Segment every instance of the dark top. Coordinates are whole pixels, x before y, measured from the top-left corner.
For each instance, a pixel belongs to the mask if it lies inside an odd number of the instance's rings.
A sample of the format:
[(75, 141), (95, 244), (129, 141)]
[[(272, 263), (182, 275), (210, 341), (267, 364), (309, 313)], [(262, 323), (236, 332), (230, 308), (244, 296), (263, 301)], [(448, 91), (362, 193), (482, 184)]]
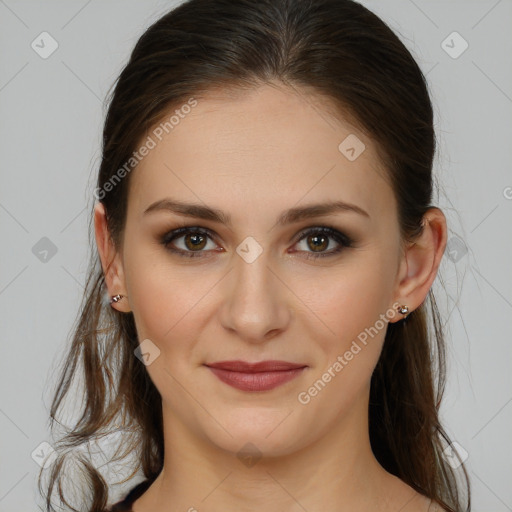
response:
[(148, 479), (143, 481), (130, 490), (124, 499), (114, 504), (107, 512), (128, 512), (132, 511), (132, 506), (133, 502), (143, 494), (151, 484), (153, 481)]

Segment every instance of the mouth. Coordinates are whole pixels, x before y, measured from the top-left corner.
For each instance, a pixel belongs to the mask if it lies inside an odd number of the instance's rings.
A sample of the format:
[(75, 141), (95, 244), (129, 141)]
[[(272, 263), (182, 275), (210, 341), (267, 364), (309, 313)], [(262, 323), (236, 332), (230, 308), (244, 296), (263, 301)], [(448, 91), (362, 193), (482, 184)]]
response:
[(205, 364), (215, 376), (225, 383), (237, 389), (245, 391), (265, 391), (273, 389), (299, 376), (308, 365), (299, 364), (283, 361), (264, 361), (253, 363), (242, 361), (222, 361), (218, 362)]

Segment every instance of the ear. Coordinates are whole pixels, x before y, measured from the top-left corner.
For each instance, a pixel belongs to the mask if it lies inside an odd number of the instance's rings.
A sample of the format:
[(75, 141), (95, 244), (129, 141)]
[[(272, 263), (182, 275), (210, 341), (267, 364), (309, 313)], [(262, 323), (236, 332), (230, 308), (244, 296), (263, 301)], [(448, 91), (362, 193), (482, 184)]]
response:
[(110, 305), (119, 311), (130, 312), (129, 304), (126, 290), (122, 258), (112, 241), (108, 227), (105, 208), (101, 201), (95, 205), (94, 212), (95, 237), (107, 288), (110, 297), (119, 294), (124, 296), (119, 302)]
[[(438, 208), (430, 208), (425, 214), (423, 220), (423, 230), (414, 242), (410, 243), (404, 250), (397, 280), (397, 286), (395, 290), (395, 300), (401, 305), (407, 305), (410, 313), (416, 309), (424, 302), (437, 274), (447, 243), (447, 232), (446, 219), (443, 212)], [(400, 321), (403, 317), (398, 313), (390, 322)]]

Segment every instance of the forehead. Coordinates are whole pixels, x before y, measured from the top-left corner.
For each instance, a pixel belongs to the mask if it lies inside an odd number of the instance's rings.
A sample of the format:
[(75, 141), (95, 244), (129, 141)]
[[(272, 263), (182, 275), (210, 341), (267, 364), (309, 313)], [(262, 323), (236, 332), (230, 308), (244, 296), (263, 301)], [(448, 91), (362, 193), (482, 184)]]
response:
[(129, 197), (129, 212), (140, 217), (150, 203), (169, 196), (185, 201), (201, 202), (231, 212), (235, 222), (238, 214), (241, 222), (244, 213), (254, 219), (254, 213), (273, 215), (296, 204), (340, 199), (357, 204), (370, 213), (372, 217), (385, 213), (394, 201), (393, 194), (384, 177), (384, 170), (372, 141), (348, 121), (333, 115), (325, 99), (290, 88), (264, 85), (248, 91), (233, 90), (215, 91), (194, 99), (198, 101), (193, 108), (174, 107), (163, 122), (167, 121), (178, 110), (171, 123), (155, 126), (147, 134), (156, 143), (132, 173)]

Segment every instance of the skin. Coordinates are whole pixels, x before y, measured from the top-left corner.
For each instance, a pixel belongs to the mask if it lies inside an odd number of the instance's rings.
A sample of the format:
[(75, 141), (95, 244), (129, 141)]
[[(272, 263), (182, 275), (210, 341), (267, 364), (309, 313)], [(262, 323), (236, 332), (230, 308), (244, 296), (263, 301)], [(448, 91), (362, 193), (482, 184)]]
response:
[[(383, 169), (373, 141), (345, 119), (333, 118), (327, 100), (273, 82), (239, 94), (219, 90), (198, 98), (198, 105), (132, 170), (125, 232), (121, 248), (116, 250), (109, 237), (103, 206), (98, 202), (95, 211), (96, 239), (110, 295), (120, 294), (128, 296), (112, 306), (122, 312), (133, 312), (140, 340), (149, 339), (161, 352), (146, 368), (163, 400), (165, 452), (164, 469), (154, 483), (133, 505), (134, 512), (249, 510), (281, 511), (426, 511), (430, 501), (382, 468), (371, 452), (367, 418), (370, 378), (381, 351), (386, 329), (382, 328), (307, 405), (299, 402), (298, 394), (309, 389), (366, 328), (372, 326), (397, 303), (408, 305), (410, 312), (422, 304), (435, 278), (446, 244), (446, 218), (439, 208), (428, 210), (424, 230), (414, 245), (402, 246), (393, 191), (383, 177)], [(268, 392), (239, 391), (220, 381), (203, 363), (235, 359), (254, 361), (277, 359), (308, 365), (300, 376)], [(165, 197), (212, 206), (232, 215), (232, 226), (162, 211), (143, 215), (148, 205)], [(184, 225), (210, 229), (215, 235), (200, 246), (204, 256), (189, 259), (169, 252), (160, 241), (167, 232)], [(285, 209), (330, 200), (342, 200), (362, 207), (370, 218), (346, 210), (280, 227), (275, 220)], [(308, 229), (328, 225), (354, 238), (354, 247), (343, 247), (340, 253), (314, 260), (315, 244), (306, 238), (293, 238)], [(349, 161), (337, 147), (350, 134), (355, 134), (367, 147), (355, 161)], [(264, 251), (250, 264), (235, 251), (248, 235), (254, 238)], [(249, 442), (256, 446), (261, 457), (253, 466), (244, 465), (236, 455)], [(176, 248), (193, 252), (193, 244), (183, 236), (171, 243)], [(321, 249), (327, 253), (340, 245), (330, 236)], [(389, 322), (402, 321), (403, 315), (396, 313)]]

